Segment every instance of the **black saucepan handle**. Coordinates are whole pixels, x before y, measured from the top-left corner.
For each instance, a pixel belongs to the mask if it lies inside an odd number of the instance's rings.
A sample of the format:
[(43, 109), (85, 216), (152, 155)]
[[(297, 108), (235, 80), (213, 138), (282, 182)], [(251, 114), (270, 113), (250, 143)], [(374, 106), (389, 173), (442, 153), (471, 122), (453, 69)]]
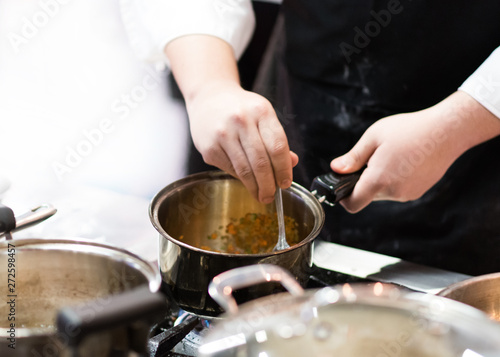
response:
[(11, 208), (8, 207), (1, 204), (0, 205), (0, 235), (11, 231), (15, 229), (16, 227), (16, 221), (14, 213)]
[(151, 327), (156, 323), (165, 318), (168, 310), (168, 303), (165, 296), (161, 293), (152, 293), (147, 286), (115, 295), (91, 301), (85, 304), (73, 307), (65, 307), (58, 312), (56, 321), (59, 334), (63, 337), (68, 346), (75, 351), (84, 338), (91, 334), (122, 327), (128, 329), (130, 338), (127, 342), (130, 350), (144, 355), (147, 350), (147, 340)]
[(340, 174), (333, 172), (328, 173), (315, 177), (311, 186), (311, 192), (320, 202), (328, 204), (332, 206), (339, 201), (351, 194), (364, 169), (364, 168), (354, 173), (348, 174)]

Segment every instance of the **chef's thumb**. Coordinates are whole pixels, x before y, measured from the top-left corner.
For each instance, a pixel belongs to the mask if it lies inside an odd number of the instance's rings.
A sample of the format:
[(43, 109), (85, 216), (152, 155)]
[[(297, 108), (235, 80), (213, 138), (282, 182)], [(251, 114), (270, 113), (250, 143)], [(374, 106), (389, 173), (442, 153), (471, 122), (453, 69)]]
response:
[(366, 146), (364, 150), (360, 150), (357, 145), (347, 153), (341, 156), (336, 158), (331, 162), (330, 166), (333, 171), (343, 174), (352, 173), (359, 170), (365, 166), (368, 160), (373, 152), (373, 150), (366, 150), (367, 148)]

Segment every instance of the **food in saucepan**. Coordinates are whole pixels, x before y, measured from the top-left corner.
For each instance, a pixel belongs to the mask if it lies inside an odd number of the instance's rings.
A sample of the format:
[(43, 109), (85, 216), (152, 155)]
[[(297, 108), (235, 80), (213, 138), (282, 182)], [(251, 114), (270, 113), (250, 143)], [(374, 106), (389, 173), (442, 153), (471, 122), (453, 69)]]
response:
[[(221, 226), (207, 237), (207, 241), (212, 241), (218, 243), (211, 245), (201, 245), (200, 248), (205, 250), (233, 254), (258, 254), (271, 252), (277, 241), (278, 237), (278, 226), (276, 213), (272, 214), (264, 213), (248, 213), (243, 217), (239, 218), (231, 218), (231, 220), (225, 227)], [(285, 227), (286, 239), (290, 246), (299, 243), (300, 239), (298, 229), (298, 224), (293, 217), (285, 216)], [(184, 239), (181, 235), (180, 240)]]

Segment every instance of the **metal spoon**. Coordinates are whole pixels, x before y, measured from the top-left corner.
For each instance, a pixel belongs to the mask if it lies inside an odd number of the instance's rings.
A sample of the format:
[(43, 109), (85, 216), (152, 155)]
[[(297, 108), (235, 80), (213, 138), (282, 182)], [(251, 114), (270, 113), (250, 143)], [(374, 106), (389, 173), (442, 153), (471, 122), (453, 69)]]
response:
[(277, 251), (286, 249), (290, 247), (286, 240), (285, 227), (284, 217), (283, 210), (282, 195), (281, 188), (277, 187), (275, 194), (275, 200), (277, 216), (279, 232), (278, 241), (276, 245), (273, 249), (273, 251)]

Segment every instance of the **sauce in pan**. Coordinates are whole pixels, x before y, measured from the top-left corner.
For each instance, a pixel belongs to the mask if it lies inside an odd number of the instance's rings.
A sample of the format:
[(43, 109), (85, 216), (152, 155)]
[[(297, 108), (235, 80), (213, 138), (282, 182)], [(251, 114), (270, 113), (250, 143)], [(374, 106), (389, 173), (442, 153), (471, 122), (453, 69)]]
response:
[[(230, 223), (225, 226), (221, 226), (206, 238), (210, 241), (214, 241), (214, 245), (203, 245), (199, 248), (206, 250), (234, 254), (258, 254), (271, 252), (276, 244), (278, 237), (278, 225), (276, 213), (272, 214), (262, 213), (247, 213), (244, 217), (238, 218), (232, 218)], [(285, 231), (288, 244), (291, 246), (300, 242), (298, 227), (298, 223), (291, 217), (285, 215)], [(183, 239), (182, 235), (179, 239)]]

